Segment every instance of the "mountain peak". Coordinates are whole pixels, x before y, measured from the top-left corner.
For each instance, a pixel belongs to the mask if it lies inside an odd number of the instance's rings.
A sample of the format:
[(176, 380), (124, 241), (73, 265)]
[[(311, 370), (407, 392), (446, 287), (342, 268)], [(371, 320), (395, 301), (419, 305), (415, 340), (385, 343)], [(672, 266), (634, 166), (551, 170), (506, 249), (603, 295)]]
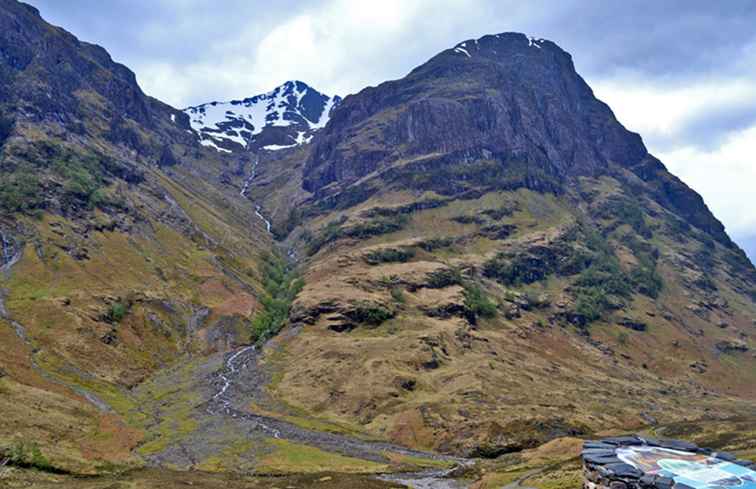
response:
[(326, 125), (333, 107), (341, 102), (341, 98), (337, 96), (328, 96), (299, 80), (287, 81), (268, 92), (243, 99), (224, 102), (215, 101), (183, 109), (189, 117), (192, 130), (196, 132), (202, 145), (214, 148), (223, 152), (231, 152), (241, 150), (277, 150), (292, 147), (309, 142), (314, 132)]
[(536, 49), (540, 50), (545, 48), (550, 49), (555, 48), (562, 52), (556, 44), (546, 39), (528, 36), (522, 33), (510, 32), (487, 35), (477, 39), (470, 39), (460, 42), (445, 52), (469, 58), (479, 55), (483, 55), (489, 57), (504, 54), (509, 50), (519, 50)]

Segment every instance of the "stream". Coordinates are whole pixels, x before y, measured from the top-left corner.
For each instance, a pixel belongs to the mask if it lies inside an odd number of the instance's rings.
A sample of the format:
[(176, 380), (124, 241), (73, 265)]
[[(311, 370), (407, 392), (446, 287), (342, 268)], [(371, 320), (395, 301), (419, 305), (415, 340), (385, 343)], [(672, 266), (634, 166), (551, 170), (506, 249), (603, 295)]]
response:
[(16, 250), (14, 242), (0, 229), (0, 245), (1, 249), (0, 254), (0, 270), (8, 270), (20, 259), (21, 255), (20, 250)]
[(0, 231), (0, 241), (2, 245), (2, 252), (0, 264), (3, 265), (9, 261), (12, 254), (12, 246), (10, 242), (2, 231)]
[(111, 408), (108, 404), (98, 397), (82, 387), (66, 382), (39, 366), (35, 356), (42, 351), (35, 347), (28, 335), (25, 327), (17, 321), (11, 318), (5, 306), (5, 298), (0, 290), (0, 317), (6, 321), (12, 326), (17, 337), (29, 347), (31, 364), (33, 370), (42, 377), (51, 382), (62, 386), (69, 389), (84, 398), (102, 412), (110, 412)]
[[(252, 167), (250, 175), (245, 181), (239, 195), (246, 198), (249, 189), (252, 183), (252, 180), (256, 177), (257, 171), (257, 167), (259, 163), (259, 157), (252, 162)], [(261, 212), (262, 207), (259, 205), (255, 205), (255, 213), (258, 218), (262, 220), (266, 228), (266, 230), (269, 234), (271, 231), (271, 223)]]
[(387, 462), (384, 453), (388, 451), (408, 456), (443, 461), (453, 462), (454, 466), (450, 469), (421, 471), (416, 473), (384, 474), (376, 476), (382, 480), (397, 482), (418, 489), (434, 488), (443, 489), (465, 489), (467, 485), (448, 477), (459, 466), (469, 465), (473, 462), (461, 458), (414, 450), (389, 443), (377, 441), (371, 441), (328, 432), (313, 431), (279, 419), (250, 413), (245, 408), (264, 382), (261, 373), (255, 368), (259, 352), (256, 346), (245, 346), (232, 353), (227, 354), (221, 370), (215, 374), (211, 382), (215, 387), (215, 393), (207, 403), (206, 412), (213, 416), (225, 416), (272, 437), (312, 446), (343, 455), (383, 463)]

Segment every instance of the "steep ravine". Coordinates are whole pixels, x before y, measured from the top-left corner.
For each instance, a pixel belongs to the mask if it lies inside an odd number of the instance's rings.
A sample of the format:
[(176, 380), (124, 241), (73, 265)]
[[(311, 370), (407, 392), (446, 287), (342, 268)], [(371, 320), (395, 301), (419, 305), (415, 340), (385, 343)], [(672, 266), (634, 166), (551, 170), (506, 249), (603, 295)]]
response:
[[(259, 157), (254, 157), (256, 158), (252, 161), (251, 172), (249, 176), (245, 181), (240, 192), (240, 197), (247, 198), (248, 190), (257, 174), (257, 167), (259, 163)], [(265, 226), (268, 233), (270, 233), (272, 224), (262, 213), (261, 210), (262, 209), (261, 205), (253, 204), (255, 209), (255, 215), (262, 220)]]

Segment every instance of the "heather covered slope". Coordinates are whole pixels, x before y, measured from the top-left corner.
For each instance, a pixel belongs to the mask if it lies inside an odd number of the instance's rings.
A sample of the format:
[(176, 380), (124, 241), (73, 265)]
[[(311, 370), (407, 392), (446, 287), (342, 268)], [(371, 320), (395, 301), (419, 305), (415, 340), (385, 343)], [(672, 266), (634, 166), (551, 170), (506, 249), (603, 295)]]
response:
[(272, 181), (304, 162), (302, 191), (292, 213), (278, 212), (278, 229), (293, 230), (288, 240), (305, 258), (305, 288), (296, 301), (290, 320), (298, 333), (288, 340), (275, 393), (284, 401), (329, 419), (365, 425), (370, 432), (412, 446), (488, 456), (532, 446), (553, 437), (613, 428), (629, 429), (693, 417), (721, 417), (754, 412), (756, 391), (754, 268), (698, 196), (648, 154), (639, 136), (626, 130), (575, 72), (569, 55), (549, 41), (531, 40), (521, 34), (500, 34), (462, 43), (438, 55), (406, 76), (346, 98), (306, 154), (261, 169)]

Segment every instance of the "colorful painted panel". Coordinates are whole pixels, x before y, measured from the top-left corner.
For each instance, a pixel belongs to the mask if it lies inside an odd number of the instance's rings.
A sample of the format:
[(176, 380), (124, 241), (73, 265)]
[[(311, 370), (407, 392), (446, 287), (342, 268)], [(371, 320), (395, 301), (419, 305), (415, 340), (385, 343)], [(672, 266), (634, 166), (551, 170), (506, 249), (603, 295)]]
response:
[(650, 446), (626, 446), (616, 449), (616, 455), (620, 460), (637, 468), (647, 474), (658, 475), (672, 478), (676, 484), (684, 484), (696, 489), (727, 489), (731, 488), (746, 489), (756, 489), (756, 472), (747, 468), (727, 461), (701, 454)]

